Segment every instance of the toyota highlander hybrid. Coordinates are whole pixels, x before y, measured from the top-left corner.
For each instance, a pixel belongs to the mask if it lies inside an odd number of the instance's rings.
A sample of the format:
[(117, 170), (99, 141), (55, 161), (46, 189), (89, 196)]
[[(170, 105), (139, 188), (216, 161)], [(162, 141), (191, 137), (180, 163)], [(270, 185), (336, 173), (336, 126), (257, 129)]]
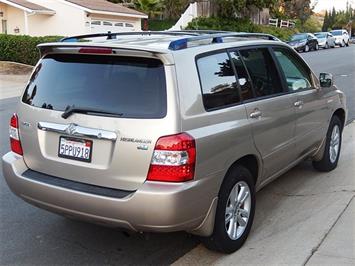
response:
[(163, 232), (186, 231), (199, 236), (208, 248), (229, 253), (240, 248), (246, 240), (252, 226), (255, 210), (255, 192), (305, 159), (312, 159), (314, 168), (320, 171), (331, 171), (337, 167), (341, 146), (343, 128), (347, 117), (346, 100), (344, 95), (333, 83), (331, 74), (322, 73), (318, 79), (298, 54), (288, 45), (262, 34), (197, 32), (150, 32), (119, 34), (102, 34), (72, 37), (59, 42), (39, 45), (41, 57), (33, 72), (21, 98), (16, 112), (10, 119), (10, 133), (11, 151), (2, 157), (4, 177), (12, 191), (27, 202), (44, 209), (70, 217), (139, 232)]

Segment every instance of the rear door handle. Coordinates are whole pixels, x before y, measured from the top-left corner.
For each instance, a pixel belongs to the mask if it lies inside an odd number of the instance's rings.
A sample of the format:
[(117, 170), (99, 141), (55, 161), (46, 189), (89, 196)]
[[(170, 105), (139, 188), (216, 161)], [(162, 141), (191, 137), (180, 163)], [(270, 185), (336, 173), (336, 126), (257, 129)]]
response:
[(260, 110), (256, 109), (250, 114), (250, 118), (255, 119), (257, 119), (261, 117), (262, 116), (262, 112)]
[(299, 108), (303, 106), (304, 104), (304, 102), (300, 100), (301, 101), (296, 101), (294, 104), (294, 106)]
[(39, 122), (37, 126), (39, 130), (58, 133), (60, 134), (73, 136), (80, 137), (85, 137), (97, 139), (102, 139), (106, 140), (115, 141), (117, 140), (117, 135), (115, 132), (98, 129), (83, 127), (79, 126), (75, 124), (60, 124), (44, 122)]

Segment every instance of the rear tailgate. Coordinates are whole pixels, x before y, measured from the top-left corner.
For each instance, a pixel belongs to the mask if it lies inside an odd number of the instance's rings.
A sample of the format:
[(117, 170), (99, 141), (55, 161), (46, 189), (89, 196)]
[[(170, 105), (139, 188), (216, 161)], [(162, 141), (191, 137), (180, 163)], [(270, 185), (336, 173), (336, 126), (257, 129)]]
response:
[[(51, 54), (44, 57), (37, 66), (25, 91), (18, 112), (20, 123), (20, 137), (24, 153), (24, 159), (28, 167), (32, 170), (75, 181), (125, 190), (136, 190), (146, 179), (155, 143), (160, 136), (173, 134), (179, 131), (180, 125), (176, 117), (177, 109), (174, 80), (174, 67), (165, 65), (158, 58), (149, 58), (109, 55), (77, 54)], [(71, 110), (66, 118), (62, 116), (65, 111)]]

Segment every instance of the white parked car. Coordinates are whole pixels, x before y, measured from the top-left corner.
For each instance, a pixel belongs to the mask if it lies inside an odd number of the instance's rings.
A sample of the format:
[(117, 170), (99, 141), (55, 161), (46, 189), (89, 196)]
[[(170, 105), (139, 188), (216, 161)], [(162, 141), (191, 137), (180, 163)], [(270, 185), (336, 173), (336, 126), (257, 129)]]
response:
[(335, 44), (341, 46), (341, 47), (348, 46), (349, 46), (349, 35), (347, 31), (348, 30), (340, 29), (338, 30), (333, 30), (330, 32), (335, 38)]
[(334, 48), (336, 44), (335, 43), (335, 37), (329, 32), (318, 32), (313, 34), (318, 38), (318, 44), (320, 48), (324, 48), (325, 49), (330, 48), (328, 47)]

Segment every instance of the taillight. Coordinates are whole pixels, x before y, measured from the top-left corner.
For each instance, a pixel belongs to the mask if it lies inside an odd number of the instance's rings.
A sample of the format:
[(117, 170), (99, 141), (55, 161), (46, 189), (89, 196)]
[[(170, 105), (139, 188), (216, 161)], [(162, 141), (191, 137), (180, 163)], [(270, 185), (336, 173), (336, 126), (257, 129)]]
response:
[(19, 133), (19, 123), (18, 119), (17, 114), (13, 114), (10, 121), (9, 136), (10, 134), (10, 142), (11, 150), (16, 153), (20, 155), (23, 155), (23, 152), (20, 140)]
[(194, 178), (196, 157), (196, 147), (194, 138), (186, 133), (182, 133), (175, 135), (167, 136), (159, 138), (156, 144), (151, 162), (150, 168), (148, 173), (147, 180), (153, 181), (172, 182), (182, 182), (191, 180)]

